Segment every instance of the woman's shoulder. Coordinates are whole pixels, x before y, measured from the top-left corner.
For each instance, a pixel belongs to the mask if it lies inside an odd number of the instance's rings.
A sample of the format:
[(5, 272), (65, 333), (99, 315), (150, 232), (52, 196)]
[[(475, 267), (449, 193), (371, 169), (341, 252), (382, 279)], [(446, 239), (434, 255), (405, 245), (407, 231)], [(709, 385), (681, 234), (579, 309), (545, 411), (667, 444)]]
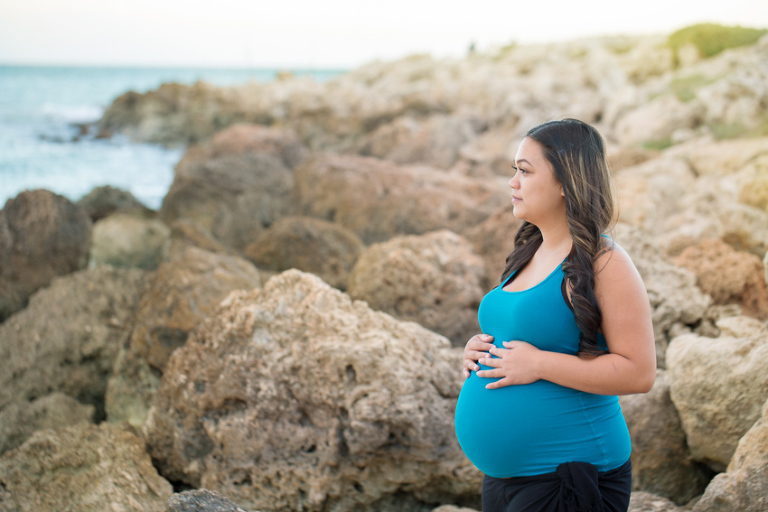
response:
[(601, 247), (594, 261), (595, 279), (606, 278), (613, 279), (613, 278), (620, 279), (628, 273), (636, 274), (637, 270), (630, 256), (622, 246), (612, 238), (605, 235), (601, 237)]

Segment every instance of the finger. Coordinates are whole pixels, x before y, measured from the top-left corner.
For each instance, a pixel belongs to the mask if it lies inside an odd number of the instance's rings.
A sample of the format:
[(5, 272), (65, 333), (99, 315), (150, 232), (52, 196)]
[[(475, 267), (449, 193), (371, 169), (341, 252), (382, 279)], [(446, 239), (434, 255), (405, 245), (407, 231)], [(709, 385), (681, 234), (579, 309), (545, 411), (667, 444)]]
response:
[(490, 383), (485, 386), (486, 389), (496, 389), (510, 385), (510, 382), (505, 378), (503, 378), (496, 381)]
[(479, 366), (472, 360), (468, 359), (464, 359), (464, 366), (467, 370), (471, 370), (475, 371), (479, 370)]

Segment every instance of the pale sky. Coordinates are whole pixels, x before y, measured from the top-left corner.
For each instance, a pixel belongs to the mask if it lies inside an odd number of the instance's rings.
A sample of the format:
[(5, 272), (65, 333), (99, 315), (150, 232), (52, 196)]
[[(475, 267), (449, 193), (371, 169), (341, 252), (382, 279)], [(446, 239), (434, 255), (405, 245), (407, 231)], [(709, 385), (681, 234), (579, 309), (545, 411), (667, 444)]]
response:
[(430, 53), (439, 58), (463, 56), (473, 41), (479, 50), (515, 42), (522, 44), (564, 40), (600, 35), (666, 33), (701, 21), (768, 29), (768, 0), (559, 0), (463, 0), (213, 0), (0, 0), (0, 63), (116, 65), (198, 66), (296, 68), (351, 68), (376, 59), (391, 60), (415, 53)]

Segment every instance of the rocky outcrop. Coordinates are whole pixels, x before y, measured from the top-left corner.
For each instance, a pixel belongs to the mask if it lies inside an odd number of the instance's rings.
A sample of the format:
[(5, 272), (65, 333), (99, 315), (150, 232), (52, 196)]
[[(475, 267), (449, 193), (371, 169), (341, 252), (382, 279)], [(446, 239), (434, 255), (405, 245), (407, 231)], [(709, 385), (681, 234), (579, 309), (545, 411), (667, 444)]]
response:
[(278, 271), (282, 271), (294, 268), (317, 275), (331, 285), (342, 290), (346, 290), (350, 272), (365, 246), (359, 238), (349, 230), (328, 221), (311, 217), (292, 216), (282, 218), (261, 234), (245, 251), (245, 255), (260, 268)]
[(370, 246), (362, 253), (350, 275), (348, 292), (352, 298), (366, 301), (373, 309), (384, 311), (401, 320), (413, 321), (450, 339), (455, 346), (463, 346), (469, 338), (480, 332), (477, 316), (477, 309), (485, 291), (482, 286), (486, 279), (484, 263), (473, 251), (470, 242), (452, 232), (443, 230), (417, 236), (395, 237), (386, 242)]
[(684, 512), (688, 508), (678, 507), (671, 501), (662, 497), (657, 496), (651, 493), (640, 491), (631, 493), (630, 502), (628, 512)]
[(294, 133), (288, 130), (267, 127), (254, 124), (239, 123), (217, 132), (211, 139), (209, 146), (209, 153), (212, 158), (228, 155), (239, 155), (253, 153), (272, 156), (279, 160), (288, 168), (294, 168), (307, 156), (308, 152), (306, 148)]
[(260, 272), (246, 260), (235, 256), (214, 253), (189, 245), (182, 244), (172, 253), (169, 261), (163, 264), (149, 278), (138, 305), (129, 342), (119, 355), (114, 366), (114, 374), (109, 380), (106, 398), (107, 416), (111, 422), (127, 421), (138, 428), (143, 424), (152, 397), (157, 388), (160, 377), (172, 352), (185, 343), (189, 332), (216, 310), (220, 302), (233, 290), (248, 290), (261, 287), (262, 279)]
[(136, 269), (118, 269), (111, 267), (98, 267), (55, 279), (48, 288), (39, 291), (32, 297), (28, 306), (0, 325), (0, 404), (0, 409), (11, 403), (23, 400), (32, 401), (58, 391), (96, 408), (96, 419), (103, 418), (103, 403), (107, 380), (120, 347), (128, 340), (145, 273)]
[(51, 428), (61, 428), (80, 423), (90, 423), (94, 421), (95, 408), (91, 405), (83, 405), (73, 398), (58, 392), (29, 402), (25, 400), (8, 404), (0, 410), (0, 454), (19, 446), (36, 431)]
[(759, 257), (753, 254), (735, 250), (720, 239), (710, 239), (703, 241), (697, 245), (686, 248), (681, 254), (673, 259), (674, 263), (693, 272), (696, 276), (698, 286), (711, 297), (716, 305), (738, 304), (744, 314), (762, 319), (768, 318), (768, 292), (762, 262)]
[(85, 424), (54, 430), (39, 430), (19, 448), (0, 456), (0, 509), (24, 511), (61, 510), (63, 505), (71, 509), (87, 511), (122, 510), (137, 510), (163, 512), (166, 501), (172, 496), (172, 486), (157, 473), (141, 439), (126, 428), (105, 423), (100, 426)]
[(705, 493), (693, 508), (693, 512), (718, 512), (724, 510), (736, 510), (746, 512), (760, 512), (768, 509), (768, 401), (762, 408), (761, 416), (741, 439), (725, 473), (718, 474), (707, 488)]
[(370, 158), (324, 154), (316, 154), (304, 161), (295, 171), (294, 197), (298, 211), (302, 214), (335, 222), (357, 234), (365, 244), (384, 241), (397, 235), (422, 234), (440, 229), (449, 229), (457, 233), (484, 220), (500, 206), (509, 200), (495, 181), (482, 181), (451, 175), (426, 167), (401, 167), (387, 161)]
[(357, 152), (362, 155), (375, 157), (401, 164), (422, 163), (439, 169), (449, 169), (457, 162), (462, 147), (474, 139), (485, 127), (483, 121), (477, 118), (437, 114), (423, 120), (409, 116), (401, 116), (389, 123), (381, 126), (364, 137)]
[(114, 213), (118, 212), (133, 213), (138, 212), (147, 214), (151, 211), (139, 201), (135, 197), (131, 192), (107, 185), (97, 187), (77, 201), (77, 205), (84, 209), (86, 213), (94, 223)]
[(514, 216), (511, 200), (508, 205), (498, 210), (481, 223), (471, 227), (464, 231), (462, 235), (471, 242), (475, 253), (483, 258), (487, 271), (488, 283), (484, 285), (484, 290), (498, 284), (506, 264), (506, 259), (514, 247), (514, 237), (522, 222)]
[(632, 395), (620, 397), (620, 404), (628, 426), (632, 443), (632, 451), (633, 489), (670, 499), (679, 505), (684, 505), (702, 493), (711, 478), (711, 474), (700, 465), (692, 461), (679, 415), (670, 398), (670, 383), (664, 370), (658, 370), (654, 387), (647, 395)]
[(252, 153), (212, 156), (204, 148), (191, 148), (175, 167), (174, 180), (160, 210), (160, 218), (169, 226), (179, 219), (187, 219), (195, 222), (208, 231), (218, 240), (225, 245), (241, 251), (246, 247), (267, 227), (291, 211), (290, 195), (293, 185), (293, 176), (291, 170), (285, 166), (282, 160), (268, 154)]
[(91, 237), (92, 223), (83, 210), (64, 197), (46, 190), (24, 191), (8, 201), (0, 212), (0, 322), (25, 306), (31, 294), (50, 283), (54, 277), (70, 273), (83, 268), (87, 265)]
[(159, 220), (125, 213), (116, 213), (97, 222), (93, 228), (92, 242), (89, 263), (91, 267), (104, 264), (119, 267), (133, 267), (151, 271), (156, 269), (161, 262), (166, 259), (169, 247), (171, 231), (169, 227)]
[(231, 294), (218, 313), (199, 326), (185, 346), (172, 354), (143, 430), (152, 455), (167, 478), (220, 492), (246, 508), (277, 510), (377, 510), (378, 504), (390, 501), (438, 503), (477, 495), (481, 477), (463, 456), (450, 427), (459, 390), (458, 372), (442, 354), (449, 346), (448, 340), (413, 323), (399, 322), (386, 314), (375, 312), (310, 275), (292, 269), (269, 280), (262, 290)]
[(717, 471), (723, 471), (728, 465), (741, 438), (760, 417), (761, 409), (768, 395), (768, 375), (765, 371), (768, 360), (768, 343), (765, 336), (765, 330), (761, 327), (748, 335), (708, 338), (690, 334), (674, 338), (667, 352), (667, 361), (670, 379), (670, 396), (679, 413), (693, 459), (704, 463)]
[(246, 512), (245, 510), (237, 506), (234, 502), (219, 494), (206, 489), (186, 491), (173, 495), (168, 501), (165, 512)]

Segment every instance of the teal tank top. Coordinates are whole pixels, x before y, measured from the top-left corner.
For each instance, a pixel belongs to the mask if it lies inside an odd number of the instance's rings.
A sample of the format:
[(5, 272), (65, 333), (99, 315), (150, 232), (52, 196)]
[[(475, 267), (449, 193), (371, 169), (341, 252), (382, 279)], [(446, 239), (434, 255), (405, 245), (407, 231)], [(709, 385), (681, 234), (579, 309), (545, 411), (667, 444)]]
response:
[[(554, 472), (561, 463), (578, 461), (594, 464), (600, 472), (616, 468), (629, 460), (631, 448), (630, 438), (617, 396), (591, 394), (541, 380), (525, 385), (517, 385), (489, 390), (484, 387), (494, 379), (478, 377), (473, 371), (463, 384), (455, 410), (455, 429), (458, 442), (468, 459), (486, 475), (499, 478), (537, 475)], [(478, 314), (481, 331), (494, 337), (493, 344), (503, 349), (503, 341), (518, 340), (525, 341), (543, 350), (572, 354), (577, 354), (580, 334), (573, 312), (562, 295), (563, 271), (559, 265), (546, 279), (529, 289), (517, 292), (503, 291), (505, 282), (492, 290), (484, 297), (479, 307)]]

